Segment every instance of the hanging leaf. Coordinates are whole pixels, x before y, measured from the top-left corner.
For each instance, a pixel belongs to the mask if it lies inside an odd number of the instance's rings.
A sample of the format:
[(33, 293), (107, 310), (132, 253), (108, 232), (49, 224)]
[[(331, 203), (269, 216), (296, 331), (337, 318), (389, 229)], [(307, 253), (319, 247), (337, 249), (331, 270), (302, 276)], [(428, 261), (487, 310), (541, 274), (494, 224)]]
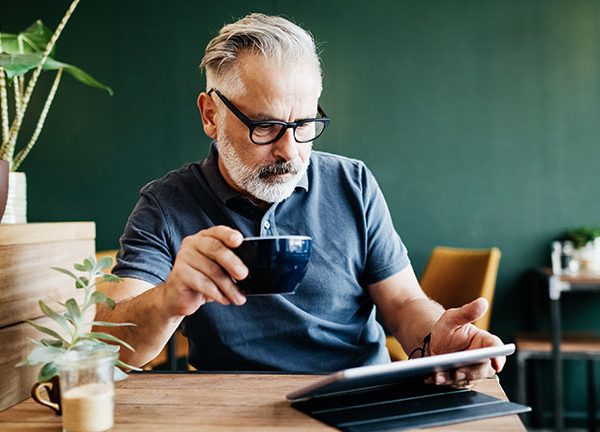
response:
[(68, 343), (65, 339), (56, 332), (46, 327), (40, 325), (30, 320), (26, 320), (27, 323), (35, 328), (39, 331), (50, 336), (54, 337), (54, 338), (64, 342), (64, 343)]
[(123, 368), (131, 370), (140, 371), (144, 370), (140, 368), (139, 367), (133, 366), (124, 362), (120, 360), (118, 360), (116, 364), (120, 367)]
[(38, 381), (41, 382), (46, 382), (51, 380), (54, 376), (58, 375), (58, 371), (56, 366), (54, 362), (52, 362), (45, 364), (40, 370), (40, 371), (38, 375)]
[[(10, 54), (4, 53), (0, 55), (0, 66), (4, 68), (9, 82), (16, 76), (24, 75), (29, 71), (37, 67), (42, 61), (43, 55), (35, 53), (25, 54)], [(88, 86), (101, 89), (107, 91), (112, 97), (113, 93), (111, 88), (100, 82), (86, 72), (76, 66), (61, 62), (49, 57), (43, 66), (43, 70), (55, 70), (62, 69), (78, 81)]]
[(87, 333), (86, 337), (97, 338), (95, 339), (106, 340), (118, 343), (124, 346), (130, 350), (131, 351), (135, 351), (135, 350), (131, 345), (119, 338), (111, 334), (102, 332), (91, 332)]
[(99, 321), (94, 321), (90, 323), (92, 326), (105, 327), (119, 327), (132, 326), (134, 327), (138, 325), (134, 323), (118, 323)]
[(41, 310), (44, 314), (52, 319), (56, 322), (62, 327), (65, 332), (70, 332), (70, 329), (65, 318), (61, 315), (56, 312), (42, 301), (39, 299), (38, 304)]
[[(76, 280), (76, 287), (79, 288), (85, 286), (85, 285), (81, 280), (80, 278), (70, 271), (66, 269), (55, 267), (51, 267), (51, 269), (56, 271), (67, 275)], [(82, 286), (77, 286), (80, 285)]]

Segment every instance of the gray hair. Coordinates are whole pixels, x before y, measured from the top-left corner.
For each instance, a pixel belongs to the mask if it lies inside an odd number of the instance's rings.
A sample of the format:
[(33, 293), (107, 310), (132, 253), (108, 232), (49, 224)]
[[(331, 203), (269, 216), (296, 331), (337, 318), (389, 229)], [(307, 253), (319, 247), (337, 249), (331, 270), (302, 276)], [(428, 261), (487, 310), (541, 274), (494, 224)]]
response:
[(233, 23), (224, 26), (219, 32), (208, 44), (203, 58), (200, 65), (200, 70), (206, 70), (207, 89), (214, 86), (226, 86), (229, 91), (239, 91), (242, 84), (239, 78), (238, 62), (244, 53), (258, 54), (271, 61), (275, 61), (279, 65), (283, 65), (285, 61), (290, 63), (307, 61), (313, 64), (321, 77), (321, 66), (314, 39), (310, 33), (285, 18), (257, 13), (253, 13)]

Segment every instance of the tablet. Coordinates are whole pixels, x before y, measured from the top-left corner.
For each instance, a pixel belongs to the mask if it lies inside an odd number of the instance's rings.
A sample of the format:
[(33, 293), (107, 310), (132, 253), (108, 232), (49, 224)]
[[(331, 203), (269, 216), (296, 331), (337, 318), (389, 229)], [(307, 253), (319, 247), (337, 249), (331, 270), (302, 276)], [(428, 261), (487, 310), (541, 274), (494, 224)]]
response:
[(287, 394), (286, 398), (291, 401), (297, 401), (317, 397), (364, 390), (377, 387), (385, 386), (399, 382), (412, 380), (439, 372), (477, 364), (494, 357), (506, 356), (515, 353), (515, 344), (506, 344), (506, 345), (482, 348), (426, 357), (404, 361), (400, 361), (384, 364), (353, 368), (339, 371), (325, 377), (314, 383)]

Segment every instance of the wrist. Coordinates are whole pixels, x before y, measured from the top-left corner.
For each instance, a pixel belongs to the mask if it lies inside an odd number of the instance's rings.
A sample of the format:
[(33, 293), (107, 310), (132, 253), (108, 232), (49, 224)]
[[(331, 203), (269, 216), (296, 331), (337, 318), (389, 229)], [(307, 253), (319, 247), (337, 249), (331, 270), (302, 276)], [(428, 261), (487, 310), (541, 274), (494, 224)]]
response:
[(179, 305), (175, 305), (169, 297), (169, 287), (165, 281), (165, 283), (155, 286), (153, 290), (156, 295), (155, 305), (158, 307), (156, 312), (163, 320), (170, 321), (180, 321), (184, 318), (185, 314)]
[(421, 346), (418, 347), (413, 350), (408, 357), (410, 359), (424, 357), (431, 355), (430, 349), (431, 333), (429, 333), (423, 338)]

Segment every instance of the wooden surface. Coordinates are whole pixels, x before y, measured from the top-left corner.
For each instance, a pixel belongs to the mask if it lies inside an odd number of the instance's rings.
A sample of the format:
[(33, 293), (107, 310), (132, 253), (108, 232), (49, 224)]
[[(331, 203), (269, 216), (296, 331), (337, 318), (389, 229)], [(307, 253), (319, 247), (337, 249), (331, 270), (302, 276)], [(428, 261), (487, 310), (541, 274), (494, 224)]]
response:
[[(563, 352), (577, 352), (600, 353), (600, 336), (594, 333), (584, 332), (570, 332), (561, 334), (560, 350)], [(549, 334), (533, 333), (517, 333), (514, 339), (517, 351), (552, 352), (552, 342)]]
[(0, 246), (0, 328), (34, 318), (42, 315), (38, 305), (38, 300), (43, 299), (47, 304), (51, 304), (52, 300), (63, 301), (70, 297), (77, 297), (83, 295), (82, 291), (74, 289), (74, 282), (67, 276), (51, 269), (51, 267), (62, 267), (72, 269), (73, 264), (93, 255), (95, 246), (95, 239), (81, 239), (76, 240), (29, 244), (7, 245)]
[[(0, 347), (2, 347), (2, 353), (0, 356), (0, 409), (12, 406), (29, 397), (31, 387), (37, 380), (38, 367), (27, 366), (18, 368), (14, 367), (17, 363), (26, 358), (30, 351), (36, 347), (33, 344), (28, 338), (39, 339), (41, 335), (38, 331), (31, 326), (25, 323), (21, 323), (0, 329)], [(50, 318), (41, 318), (34, 320), (38, 324), (50, 327), (59, 332), (61, 331)]]
[[(126, 380), (117, 384), (114, 431), (268, 431), (276, 430), (297, 431), (335, 430), (291, 408), (284, 395), (292, 390), (311, 383), (320, 378), (314, 375), (226, 374), (163, 374), (147, 373), (132, 375)], [(0, 413), (0, 429), (4, 432), (22, 432), (61, 431), (60, 419), (49, 410), (29, 399)], [(431, 429), (433, 431), (526, 431), (517, 415), (513, 415)], [(496, 379), (481, 381), (474, 389), (500, 398), (506, 398)]]
[(2, 350), (0, 357), (0, 410), (10, 406), (26, 398), (32, 385), (36, 380), (36, 371), (30, 368), (15, 369), (14, 365), (26, 356), (33, 346), (26, 338), (31, 337), (39, 340), (43, 335), (25, 324), (24, 320), (35, 320), (43, 315), (38, 306), (38, 300), (43, 300), (56, 310), (61, 310), (56, 301), (62, 302), (71, 297), (81, 299), (84, 291), (75, 289), (73, 281), (69, 277), (51, 269), (51, 267), (63, 267), (72, 269), (73, 264), (79, 262), (95, 253), (95, 224), (91, 222), (72, 222), (67, 223), (51, 223), (8, 225), (0, 225), (0, 346)]
[(86, 239), (95, 239), (95, 222), (59, 222), (55, 223), (39, 223), (17, 224), (0, 224), (0, 246), (22, 244), (42, 243), (60, 241), (64, 241)]
[[(565, 282), (575, 285), (581, 285), (600, 286), (600, 273), (593, 272), (582, 272), (575, 274), (566, 274), (560, 275), (560, 279)], [(550, 267), (544, 267), (538, 270), (547, 277), (550, 277), (554, 275)]]

